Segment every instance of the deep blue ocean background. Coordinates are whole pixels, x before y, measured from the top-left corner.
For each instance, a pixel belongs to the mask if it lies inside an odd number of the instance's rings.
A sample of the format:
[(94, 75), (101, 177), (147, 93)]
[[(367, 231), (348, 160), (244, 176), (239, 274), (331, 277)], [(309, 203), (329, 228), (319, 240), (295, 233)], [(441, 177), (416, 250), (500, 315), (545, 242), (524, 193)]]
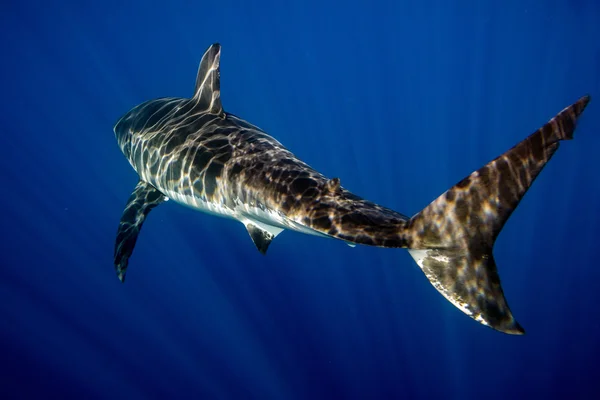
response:
[[(1, 46), (0, 170), (2, 175), (0, 278), (0, 398), (125, 399), (193, 398), (198, 399), (445, 399), (594, 398), (600, 391), (600, 267), (599, 256), (600, 196), (600, 4), (596, 1), (392, 1), (150, 2), (146, 1), (50, 2), (24, 0), (5, 3), (0, 14)], [(137, 177), (118, 148), (111, 128), (119, 117), (138, 103), (161, 96), (192, 96), (199, 57), (212, 42), (222, 43), (221, 80), (223, 107), (266, 130), (308, 163), (328, 176), (340, 176), (343, 185), (357, 194), (411, 216), (459, 180), (521, 140), (586, 92), (593, 96), (572, 142), (564, 143), (511, 218), (496, 244), (495, 254), (508, 303), (528, 334), (519, 338), (498, 333), (467, 318), (435, 291), (406, 251), (347, 246), (340, 242), (285, 231), (273, 242), (266, 257), (257, 252), (242, 224), (198, 213), (169, 201), (152, 212), (143, 229), (124, 285), (118, 281), (111, 260), (118, 221)]]

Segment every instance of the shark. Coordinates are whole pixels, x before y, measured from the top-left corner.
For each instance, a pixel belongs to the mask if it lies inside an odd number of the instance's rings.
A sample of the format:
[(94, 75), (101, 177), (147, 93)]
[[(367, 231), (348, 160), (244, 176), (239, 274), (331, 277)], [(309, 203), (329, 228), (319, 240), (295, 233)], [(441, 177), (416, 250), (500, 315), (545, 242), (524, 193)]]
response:
[(236, 220), (243, 224), (258, 251), (265, 254), (270, 244), (282, 231), (287, 230), (341, 240), (352, 246), (359, 245), (406, 249), (432, 285), (454, 306), (479, 323), (508, 334), (524, 334), (524, 329), (514, 318), (505, 298), (493, 254), (494, 243), (504, 225), (540, 172), (556, 152), (561, 141), (572, 139), (577, 121), (591, 99), (587, 94), (558, 113), (540, 128), (510, 149), (461, 180), (412, 217), (407, 216), (362, 198), (345, 189), (337, 177), (328, 178), (299, 159), (274, 138), (256, 126), (223, 109), (220, 93), (220, 68), (221, 46), (216, 42), (206, 50), (199, 65), (193, 98), (160, 98), (144, 102), (123, 115), (113, 128), (120, 149), (140, 178), (127, 202), (118, 226), (114, 255), (114, 264), (119, 280), (124, 282), (128, 264), (143, 225), (150, 211), (169, 199), (196, 210)]

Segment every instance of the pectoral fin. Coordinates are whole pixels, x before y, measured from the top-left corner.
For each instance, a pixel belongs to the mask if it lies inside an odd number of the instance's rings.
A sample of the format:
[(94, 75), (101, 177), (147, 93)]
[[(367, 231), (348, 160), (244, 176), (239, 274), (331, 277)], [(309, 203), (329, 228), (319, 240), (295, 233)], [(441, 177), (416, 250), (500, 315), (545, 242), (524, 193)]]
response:
[(154, 207), (169, 199), (148, 183), (140, 181), (135, 188), (128, 201), (120, 221), (115, 245), (114, 260), (115, 267), (119, 280), (124, 281), (129, 258), (133, 252), (139, 233), (148, 214)]

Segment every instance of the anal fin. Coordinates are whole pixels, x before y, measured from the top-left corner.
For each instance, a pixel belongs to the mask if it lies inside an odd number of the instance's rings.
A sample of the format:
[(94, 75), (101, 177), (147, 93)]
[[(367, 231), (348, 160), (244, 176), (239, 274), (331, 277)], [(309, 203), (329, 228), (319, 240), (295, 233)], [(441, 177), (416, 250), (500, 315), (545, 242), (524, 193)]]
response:
[(149, 184), (140, 180), (129, 198), (119, 224), (115, 246), (114, 259), (115, 268), (120, 281), (124, 282), (128, 261), (134, 249), (139, 233), (146, 218), (149, 212), (155, 207), (168, 199), (166, 196)]
[(261, 254), (265, 254), (269, 246), (272, 241), (283, 229), (273, 226), (258, 222), (258, 221), (249, 220), (243, 222), (252, 240), (257, 248)]

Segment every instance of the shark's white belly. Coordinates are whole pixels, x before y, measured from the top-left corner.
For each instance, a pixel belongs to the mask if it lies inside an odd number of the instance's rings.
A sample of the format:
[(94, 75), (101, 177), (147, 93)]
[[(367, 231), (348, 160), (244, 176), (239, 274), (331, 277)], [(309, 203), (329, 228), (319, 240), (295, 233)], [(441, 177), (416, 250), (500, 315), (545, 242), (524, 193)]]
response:
[(280, 212), (269, 208), (259, 204), (249, 204), (239, 201), (239, 199), (234, 200), (236, 205), (232, 208), (220, 203), (207, 201), (199, 197), (186, 195), (172, 191), (166, 190), (161, 190), (166, 196), (178, 203), (203, 212), (240, 221), (245, 225), (252, 223), (274, 234), (275, 236), (285, 229), (292, 230), (307, 234), (326, 237), (328, 236), (289, 218)]

